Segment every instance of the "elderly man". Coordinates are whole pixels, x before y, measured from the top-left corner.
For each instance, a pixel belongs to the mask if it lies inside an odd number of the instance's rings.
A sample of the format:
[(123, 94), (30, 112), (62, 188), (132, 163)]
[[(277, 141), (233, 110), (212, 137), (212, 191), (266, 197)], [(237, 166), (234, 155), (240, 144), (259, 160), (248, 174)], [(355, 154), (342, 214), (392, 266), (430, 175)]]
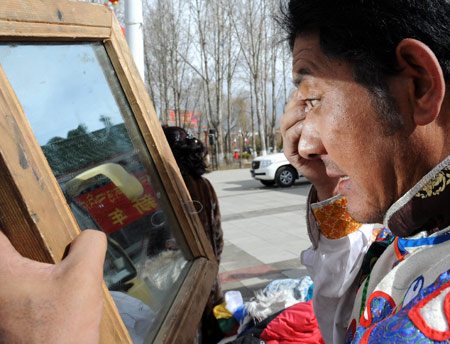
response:
[[(308, 268), (315, 282), (314, 305), (320, 328), (326, 343), (445, 342), (450, 339), (450, 134), (450, 97), (446, 87), (450, 82), (450, 2), (446, 0), (351, 0), (339, 1), (317, 0), (290, 0), (284, 11), (284, 22), (293, 54), (293, 78), (297, 88), (287, 106), (280, 125), (284, 140), (284, 150), (287, 157), (313, 184), (309, 199), (309, 229), (313, 247), (302, 254), (302, 261)], [(392, 233), (374, 231), (372, 226), (360, 224), (382, 222)]]

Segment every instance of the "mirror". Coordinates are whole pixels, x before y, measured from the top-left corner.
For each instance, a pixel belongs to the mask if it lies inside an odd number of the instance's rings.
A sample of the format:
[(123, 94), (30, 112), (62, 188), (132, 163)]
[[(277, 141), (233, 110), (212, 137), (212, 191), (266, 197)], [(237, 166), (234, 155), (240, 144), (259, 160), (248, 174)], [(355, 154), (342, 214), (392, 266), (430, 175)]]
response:
[(193, 259), (151, 157), (146, 147), (113, 67), (102, 43), (50, 44), (38, 44), (32, 43), (10, 44), (2, 43), (0, 47), (0, 62), (24, 110), (36, 138), (81, 229), (91, 228), (104, 231), (108, 237), (108, 248), (104, 269), (104, 278), (134, 343), (152, 342), (189, 269)]

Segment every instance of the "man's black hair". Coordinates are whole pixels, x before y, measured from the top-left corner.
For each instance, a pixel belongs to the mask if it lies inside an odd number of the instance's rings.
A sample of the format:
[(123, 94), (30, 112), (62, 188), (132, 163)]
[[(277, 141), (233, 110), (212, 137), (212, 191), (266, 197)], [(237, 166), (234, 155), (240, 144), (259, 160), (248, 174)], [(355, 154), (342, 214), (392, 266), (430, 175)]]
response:
[(282, 5), (282, 14), (281, 23), (287, 33), (289, 43), (292, 50), (297, 36), (303, 33), (319, 33), (321, 51), (330, 58), (342, 59), (350, 63), (353, 69), (353, 74), (356, 81), (367, 88), (375, 97), (393, 103), (388, 94), (387, 77), (398, 72), (396, 61), (395, 51), (399, 42), (406, 38), (414, 38), (426, 44), (435, 54), (440, 64), (444, 74), (446, 85), (450, 83), (450, 0), (286, 0)]
[(297, 35), (306, 32), (318, 32), (320, 36), (320, 45), (324, 54), (332, 58), (343, 58), (355, 66), (355, 76), (361, 83), (372, 82), (371, 77), (366, 81), (362, 74), (370, 73), (375, 70), (387, 75), (394, 74), (397, 70), (395, 55), (395, 49), (399, 42), (406, 38), (414, 38), (426, 44), (438, 58), (444, 73), (446, 83), (450, 82), (450, 0), (290, 0), (284, 11), (284, 18), (283, 23), (288, 35), (289, 43), (292, 49)]

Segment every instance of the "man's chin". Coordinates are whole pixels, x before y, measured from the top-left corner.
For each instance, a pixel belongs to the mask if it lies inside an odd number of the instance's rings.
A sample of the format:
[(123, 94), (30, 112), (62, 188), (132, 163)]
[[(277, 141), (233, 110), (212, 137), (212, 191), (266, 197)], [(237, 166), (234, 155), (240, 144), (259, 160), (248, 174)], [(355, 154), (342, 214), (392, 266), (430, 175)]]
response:
[(347, 198), (347, 208), (348, 212), (353, 219), (358, 222), (363, 223), (383, 223), (384, 213), (379, 211), (379, 209), (376, 209), (372, 206), (368, 205), (363, 202), (352, 202), (351, 199)]

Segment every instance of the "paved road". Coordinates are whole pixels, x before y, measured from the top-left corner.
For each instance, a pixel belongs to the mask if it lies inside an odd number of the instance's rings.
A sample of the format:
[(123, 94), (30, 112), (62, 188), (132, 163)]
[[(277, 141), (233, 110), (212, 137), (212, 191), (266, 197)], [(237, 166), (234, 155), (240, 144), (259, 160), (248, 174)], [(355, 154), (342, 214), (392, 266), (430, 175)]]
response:
[(299, 253), (310, 245), (306, 230), (305, 213), (305, 203), (310, 184), (301, 179), (291, 188), (265, 187), (259, 182), (251, 178), (249, 169), (234, 169), (236, 170), (215, 171), (206, 175), (213, 185), (218, 195), (222, 217), (222, 226), (224, 233), (225, 245), (219, 272), (224, 290), (240, 290), (243, 296), (247, 300), (254, 295), (254, 291), (261, 289), (273, 280), (283, 278), (297, 278), (307, 274), (306, 269), (300, 264)]

